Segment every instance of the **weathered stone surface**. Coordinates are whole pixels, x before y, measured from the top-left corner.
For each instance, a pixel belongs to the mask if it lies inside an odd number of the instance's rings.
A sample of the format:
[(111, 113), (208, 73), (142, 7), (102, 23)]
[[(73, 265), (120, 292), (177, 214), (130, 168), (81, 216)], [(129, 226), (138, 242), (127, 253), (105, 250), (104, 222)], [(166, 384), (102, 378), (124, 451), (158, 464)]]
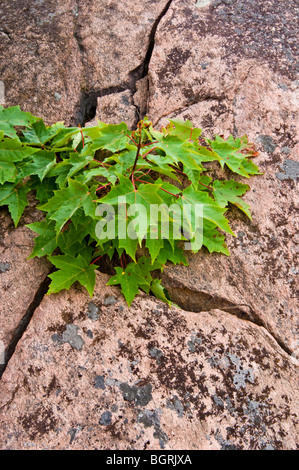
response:
[[(212, 137), (215, 133), (226, 136), (247, 134), (250, 141), (255, 143), (260, 154), (256, 161), (264, 175), (250, 179), (251, 191), (244, 197), (252, 209), (253, 220), (249, 221), (234, 209), (230, 217), (236, 237), (228, 237), (228, 244), (231, 254), (229, 258), (222, 255), (210, 255), (204, 251), (190, 258), (190, 267), (176, 267), (165, 270), (164, 281), (174, 301), (184, 308), (195, 311), (217, 308), (233, 311), (265, 326), (290, 353), (298, 348), (298, 175), (299, 159), (298, 130), (299, 116), (298, 112), (299, 92), (298, 81), (294, 81), (295, 66), (293, 54), (294, 41), (290, 40), (290, 54), (285, 53), (287, 46), (283, 36), (279, 47), (277, 31), (283, 26), (286, 37), (292, 38), (294, 33), (288, 25), (282, 26), (284, 17), (292, 17), (293, 2), (289, 4), (280, 19), (274, 11), (272, 2), (264, 2), (261, 8), (273, 13), (276, 19), (272, 31), (267, 17), (261, 17), (257, 10), (259, 2), (241, 2), (242, 8), (230, 2), (212, 2), (210, 7), (197, 8), (192, 1), (174, 2), (159, 26), (149, 72), (150, 85), (149, 94), (149, 116), (158, 126), (166, 124), (168, 118), (179, 117), (190, 120), (203, 129), (205, 135)], [(244, 35), (237, 40), (235, 26), (237, 20)], [(230, 22), (222, 19), (221, 11), (232, 18)], [(267, 55), (262, 50), (263, 40), (267, 45)], [(259, 35), (258, 24), (265, 23)], [(277, 57), (275, 69), (271, 57)], [(246, 47), (245, 37), (250, 40)], [(232, 176), (226, 171), (226, 178)], [(278, 52), (281, 45), (281, 57)], [(274, 42), (270, 47), (271, 37)]]
[(50, 269), (50, 263), (42, 259), (35, 259), (27, 260), (34, 246), (34, 233), (24, 226), (34, 220), (37, 216), (31, 208), (31, 215), (27, 210), (20, 222), (19, 228), (15, 229), (12, 221), (4, 209), (0, 210), (0, 291), (1, 295), (0, 300), (0, 341), (2, 341), (6, 350), (8, 349), (12, 341), (16, 331), (34, 299), (37, 292)]
[(0, 449), (7, 449), (205, 449), (295, 449), (298, 444), (296, 388), (296, 369), (289, 357), (277, 344), (265, 329), (220, 310), (196, 313), (173, 308), (145, 295), (138, 296), (129, 310), (118, 289), (104, 286), (109, 277), (99, 274), (93, 303), (98, 307), (98, 320), (89, 318), (90, 299), (86, 293), (75, 287), (69, 292), (45, 297), (18, 345), (0, 382)]
[(127, 123), (128, 127), (133, 128), (137, 121), (137, 111), (134, 105), (131, 91), (127, 90), (126, 91), (112, 94), (113, 95), (108, 95), (98, 98), (97, 103), (97, 109), (96, 118), (100, 121), (112, 124), (118, 124), (123, 121)]
[(286, 4), (281, 3), (277, 4), (270, 0), (262, 2), (256, 0), (227, 1), (216, 1), (199, 8), (193, 0), (173, 0), (167, 13), (162, 19), (157, 30), (154, 49), (149, 68), (150, 89), (149, 112), (154, 122), (171, 113), (199, 102), (215, 100), (221, 102), (228, 93), (234, 98), (234, 80), (240, 80), (240, 73), (237, 69), (240, 61), (249, 61), (256, 71), (264, 64), (268, 65), (272, 71), (282, 74), (283, 80), (280, 84), (282, 89), (286, 86), (285, 79), (288, 83), (296, 80), (298, 48), (295, 25), (298, 14), (298, 6), (296, 1), (291, 1)]
[(59, 120), (65, 121), (67, 125), (76, 125), (92, 118), (95, 111), (97, 97), (110, 92), (129, 90), (135, 92), (135, 81), (143, 76), (144, 63), (151, 39), (151, 32), (157, 19), (167, 4), (166, 0), (147, 0), (143, 2), (119, 2), (108, 0), (103, 1), (51, 0), (24, 0), (21, 5), (18, 1), (0, 3), (0, 53), (1, 59), (0, 74), (1, 88), (5, 88), (5, 105), (19, 105), (25, 110), (42, 117), (50, 124)]
[(77, 117), (80, 102), (82, 67), (80, 50), (74, 34), (76, 30), (76, 0), (52, 0), (48, 1), (40, 0), (23, 0), (25, 1), (1, 2), (0, 9), (0, 31), (1, 35), (0, 50), (1, 63), (0, 68), (0, 78), (5, 86), (5, 105), (20, 105), (22, 109), (42, 117), (50, 124), (63, 119), (67, 125), (71, 123), (78, 124)]
[(143, 65), (150, 41), (151, 33), (157, 19), (167, 5), (167, 0), (146, 0), (142, 2), (127, 1), (121, 2), (107, 0), (99, 2), (95, 0), (80, 3), (78, 10), (77, 24), (78, 28), (77, 35), (83, 58), (83, 62), (86, 68), (85, 72), (86, 90), (109, 90), (118, 92), (125, 87), (131, 88), (136, 78), (141, 78)]

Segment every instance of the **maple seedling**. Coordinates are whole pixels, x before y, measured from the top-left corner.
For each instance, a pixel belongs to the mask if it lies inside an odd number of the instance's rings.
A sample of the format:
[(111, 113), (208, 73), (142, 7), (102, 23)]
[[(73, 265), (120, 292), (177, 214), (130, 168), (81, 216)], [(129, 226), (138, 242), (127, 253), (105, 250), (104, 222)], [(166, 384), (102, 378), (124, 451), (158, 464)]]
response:
[[(226, 234), (233, 235), (226, 213), (233, 204), (251, 220), (249, 205), (242, 198), (249, 189), (247, 184), (239, 182), (240, 177), (247, 178), (259, 174), (259, 169), (251, 160), (258, 154), (245, 135), (239, 138), (218, 136), (213, 140), (204, 138), (201, 131), (189, 121), (174, 119), (158, 132), (146, 118), (138, 123), (136, 130), (131, 131), (124, 122), (114, 125), (98, 122), (97, 126), (86, 128), (77, 127), (67, 128), (60, 122), (48, 127), (42, 119), (23, 111), (17, 106), (6, 108), (0, 105), (0, 206), (7, 206), (16, 227), (28, 203), (28, 193), (34, 194), (44, 218), (27, 226), (37, 234), (30, 258), (45, 256), (57, 269), (49, 275), (51, 279), (49, 294), (70, 288), (77, 281), (93, 296), (97, 271), (102, 260), (113, 260), (114, 272), (109, 281), (108, 285), (120, 285), (129, 307), (140, 289), (170, 304), (168, 295), (156, 274), (170, 264), (188, 264), (184, 251), (187, 245), (194, 253), (204, 247), (210, 252), (229, 254), (225, 241)], [(209, 172), (209, 162), (218, 162), (222, 179), (213, 179)], [(224, 169), (238, 176), (238, 180), (222, 178)]]

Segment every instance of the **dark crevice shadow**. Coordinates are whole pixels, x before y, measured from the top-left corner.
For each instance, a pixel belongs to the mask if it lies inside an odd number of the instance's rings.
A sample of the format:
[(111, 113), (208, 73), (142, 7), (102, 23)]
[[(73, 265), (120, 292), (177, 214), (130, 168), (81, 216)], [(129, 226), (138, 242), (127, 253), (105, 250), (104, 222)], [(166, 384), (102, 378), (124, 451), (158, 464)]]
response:
[(13, 337), (8, 346), (4, 352), (4, 364), (0, 364), (0, 380), (10, 360), (14, 353), (18, 343), (21, 339), (29, 324), (31, 320), (36, 309), (38, 308), (47, 292), (51, 281), (51, 279), (47, 276), (42, 282), (25, 314), (16, 329), (14, 333)]

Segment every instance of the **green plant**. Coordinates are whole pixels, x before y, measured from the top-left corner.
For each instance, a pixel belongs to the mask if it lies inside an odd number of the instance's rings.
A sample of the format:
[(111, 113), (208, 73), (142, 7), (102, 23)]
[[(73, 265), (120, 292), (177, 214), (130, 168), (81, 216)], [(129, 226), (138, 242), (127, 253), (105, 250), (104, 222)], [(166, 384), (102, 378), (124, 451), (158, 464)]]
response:
[[(98, 126), (87, 128), (66, 128), (62, 122), (46, 127), (43, 120), (21, 110), (17, 106), (9, 108), (0, 107), (0, 206), (7, 206), (16, 227), (28, 203), (27, 196), (30, 191), (38, 201), (38, 208), (45, 214), (43, 219), (27, 226), (37, 234), (33, 251), (29, 258), (46, 256), (57, 270), (49, 275), (52, 281), (48, 293), (70, 288), (76, 280), (85, 287), (92, 297), (96, 278), (95, 271), (103, 261), (110, 260), (114, 273), (107, 284), (114, 285), (119, 284), (129, 306), (140, 289), (169, 303), (167, 294), (155, 272), (163, 271), (167, 262), (187, 264), (183, 244), (188, 241), (193, 253), (205, 246), (209, 251), (229, 254), (225, 242), (225, 232), (234, 236), (225, 214), (230, 204), (234, 204), (251, 219), (249, 207), (241, 198), (250, 187), (232, 179), (213, 180), (209, 173), (210, 162), (218, 162), (221, 168), (246, 178), (259, 173), (258, 167), (249, 159), (256, 155), (253, 145), (249, 143), (247, 137), (225, 139), (219, 136), (212, 140), (201, 137), (201, 130), (194, 127), (190, 121), (173, 120), (158, 132), (147, 119), (140, 121), (135, 131), (130, 131), (124, 122), (114, 126), (98, 121)], [(153, 220), (152, 208), (159, 208), (158, 217)], [(136, 204), (144, 211), (136, 218)], [(113, 220), (107, 216), (109, 207), (113, 209)], [(201, 208), (200, 217), (195, 210)]]

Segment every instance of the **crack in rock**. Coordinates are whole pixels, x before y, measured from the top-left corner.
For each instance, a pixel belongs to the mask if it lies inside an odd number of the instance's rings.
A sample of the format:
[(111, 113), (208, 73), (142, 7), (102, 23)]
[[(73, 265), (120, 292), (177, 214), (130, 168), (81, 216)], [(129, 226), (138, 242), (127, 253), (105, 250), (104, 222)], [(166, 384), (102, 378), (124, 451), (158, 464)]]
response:
[(171, 286), (167, 285), (167, 281), (165, 279), (164, 284), (169, 293), (171, 300), (179, 306), (183, 310), (196, 313), (218, 309), (235, 316), (241, 320), (248, 321), (259, 327), (263, 327), (281, 348), (285, 352), (291, 357), (292, 352), (288, 346), (281, 340), (277, 336), (273, 330), (266, 324), (249, 304), (243, 303), (234, 303), (222, 297), (216, 295), (212, 295), (202, 291), (197, 291), (189, 289), (180, 282), (172, 279), (171, 281)]
[[(102, 89), (95, 89), (86, 91), (82, 91), (79, 101), (77, 119), (83, 127), (87, 123), (91, 123), (96, 116), (96, 112), (98, 105), (98, 100), (103, 97), (129, 91), (131, 94), (132, 106), (134, 106), (136, 115), (131, 127), (135, 128), (139, 120), (144, 118), (147, 113), (147, 107), (148, 91), (147, 80), (149, 65), (152, 55), (155, 43), (155, 37), (157, 29), (162, 19), (166, 14), (174, 0), (168, 0), (161, 12), (154, 22), (148, 38), (148, 47), (143, 60), (139, 65), (132, 70), (128, 72), (128, 80), (124, 83), (106, 88)], [(84, 65), (85, 59), (85, 50), (77, 24), (75, 19), (75, 29), (74, 36), (82, 56), (83, 69), (86, 69), (87, 65)], [(77, 1), (77, 17), (79, 14), (79, 5)], [(137, 94), (134, 100), (134, 96), (137, 92)]]
[(4, 357), (5, 359), (4, 364), (0, 364), (0, 380), (10, 360), (13, 355), (15, 350), (18, 343), (21, 339), (29, 324), (32, 318), (35, 311), (41, 303), (48, 290), (51, 279), (47, 276), (42, 282), (26, 312), (16, 329), (10, 343), (7, 347), (4, 352)]

